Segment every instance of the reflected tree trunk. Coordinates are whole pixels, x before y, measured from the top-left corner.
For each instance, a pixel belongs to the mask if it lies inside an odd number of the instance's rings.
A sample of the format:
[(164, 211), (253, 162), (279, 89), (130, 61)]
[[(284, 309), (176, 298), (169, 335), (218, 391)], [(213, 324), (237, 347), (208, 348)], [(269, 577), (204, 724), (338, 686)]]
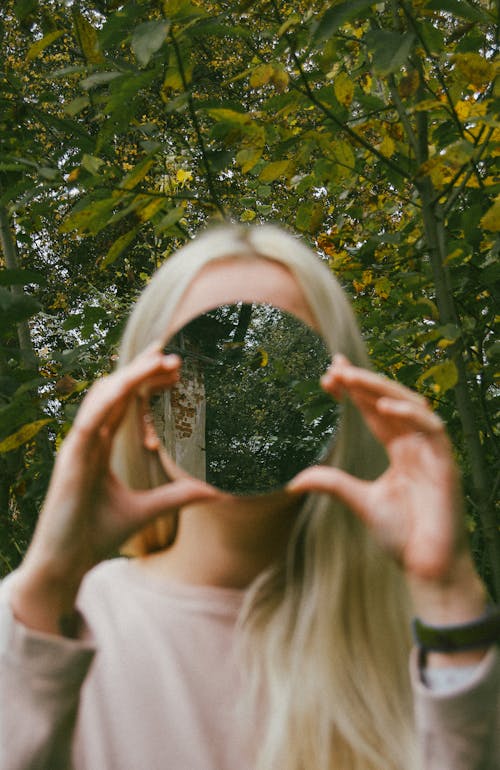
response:
[(170, 391), (165, 392), (164, 397), (158, 400), (153, 409), (153, 414), (156, 430), (169, 454), (179, 467), (198, 479), (206, 480), (206, 405), (204, 381), (202, 364), (193, 358), (188, 357), (183, 361), (181, 381)]

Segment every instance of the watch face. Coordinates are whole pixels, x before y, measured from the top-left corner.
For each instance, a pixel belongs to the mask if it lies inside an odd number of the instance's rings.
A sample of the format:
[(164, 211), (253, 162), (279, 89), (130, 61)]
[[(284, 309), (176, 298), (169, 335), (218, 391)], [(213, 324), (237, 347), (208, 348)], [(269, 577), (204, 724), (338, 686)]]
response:
[(266, 493), (278, 489), (306, 467), (324, 459), (331, 445), (339, 419), (339, 406), (320, 388), (319, 379), (329, 365), (331, 356), (322, 337), (295, 316), (271, 305), (239, 303), (219, 306), (197, 317), (177, 332), (168, 342), (164, 351), (178, 353), (183, 361), (180, 383), (173, 389), (153, 396), (152, 409), (156, 430), (170, 458), (183, 470), (227, 492), (243, 495)]

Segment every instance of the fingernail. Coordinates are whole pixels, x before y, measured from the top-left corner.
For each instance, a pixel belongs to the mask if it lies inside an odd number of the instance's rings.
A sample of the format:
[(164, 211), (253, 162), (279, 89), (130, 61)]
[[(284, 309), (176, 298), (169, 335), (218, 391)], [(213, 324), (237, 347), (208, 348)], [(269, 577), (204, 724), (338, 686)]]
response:
[(165, 363), (171, 366), (175, 365), (179, 365), (181, 362), (181, 358), (176, 354), (166, 354), (164, 358)]

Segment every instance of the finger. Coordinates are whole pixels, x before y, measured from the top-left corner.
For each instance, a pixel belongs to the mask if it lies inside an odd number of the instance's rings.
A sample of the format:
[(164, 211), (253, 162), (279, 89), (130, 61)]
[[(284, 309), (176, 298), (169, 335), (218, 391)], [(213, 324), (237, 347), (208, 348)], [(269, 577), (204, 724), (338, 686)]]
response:
[(134, 514), (137, 514), (143, 523), (154, 518), (159, 515), (178, 509), (189, 503), (213, 500), (220, 494), (214, 487), (190, 477), (181, 479), (149, 490), (132, 492), (136, 500), (134, 507)]
[(149, 349), (135, 359), (130, 365), (99, 381), (92, 387), (83, 402), (77, 415), (74, 426), (82, 436), (92, 436), (105, 422), (113, 433), (125, 412), (131, 397), (136, 393), (140, 385), (159, 376), (165, 377), (169, 374), (174, 380), (177, 375), (180, 359), (176, 356), (165, 356), (157, 349)]
[(420, 404), (401, 401), (386, 397), (377, 399), (375, 406), (379, 414), (387, 418), (394, 418), (406, 431), (411, 430), (416, 432), (433, 434), (444, 431), (444, 426), (442, 421), (439, 416), (430, 410), (427, 406)]
[(350, 395), (355, 392), (381, 397), (385, 396), (407, 400), (417, 403), (425, 403), (425, 399), (419, 394), (400, 384), (381, 375), (361, 367), (354, 366), (343, 356), (337, 354), (332, 365), (322, 379), (322, 385), (328, 391), (332, 390), (338, 392), (345, 391)]
[(350, 508), (364, 520), (369, 519), (368, 510), (365, 504), (370, 482), (358, 479), (340, 469), (327, 466), (314, 466), (303, 471), (293, 478), (286, 487), (288, 491), (299, 493), (313, 492), (333, 495)]
[(154, 374), (149, 377), (145, 377), (144, 381), (139, 383), (137, 386), (132, 385), (116, 401), (115, 405), (110, 411), (106, 422), (113, 436), (127, 411), (133, 397), (138, 397), (141, 401), (148, 400), (152, 395), (172, 389), (176, 385), (180, 378), (180, 363), (175, 365), (166, 364), (169, 368), (168, 372), (162, 371), (158, 374)]
[(380, 397), (354, 389), (350, 395), (351, 400), (363, 414), (366, 420), (372, 424), (379, 422), (381, 427), (393, 431), (397, 428), (398, 432), (418, 431), (419, 432), (432, 433), (444, 430), (444, 424), (438, 415), (433, 412), (425, 400), (417, 401), (405, 401), (386, 396)]

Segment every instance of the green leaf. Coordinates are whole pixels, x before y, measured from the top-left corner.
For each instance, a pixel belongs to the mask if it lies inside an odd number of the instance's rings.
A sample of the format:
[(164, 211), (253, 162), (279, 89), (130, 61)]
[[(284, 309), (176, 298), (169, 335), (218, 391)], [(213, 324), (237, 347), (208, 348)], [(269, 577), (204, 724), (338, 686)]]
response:
[(386, 30), (372, 30), (366, 34), (365, 38), (369, 49), (372, 53), (373, 65), (373, 71), (377, 74), (383, 76), (393, 73), (400, 70), (402, 66), (407, 60), (416, 36), (412, 33), (402, 33)]
[(141, 228), (138, 226), (121, 236), (116, 240), (108, 251), (106, 255), (99, 265), (100, 270), (103, 270), (115, 261), (132, 242)]
[(417, 27), (420, 35), (431, 53), (435, 53), (438, 54), (442, 52), (445, 46), (445, 41), (443, 32), (429, 21), (417, 22)]
[(156, 227), (156, 230), (160, 232), (168, 229), (174, 226), (185, 214), (184, 207), (180, 206), (175, 208), (168, 212), (164, 218), (160, 221)]
[(343, 24), (354, 19), (359, 16), (364, 18), (364, 12), (376, 3), (371, 0), (347, 0), (347, 2), (336, 4), (329, 8), (323, 15), (314, 34), (314, 40), (319, 43), (331, 37)]
[(329, 149), (329, 151), (339, 166), (339, 172), (341, 176), (349, 176), (355, 165), (355, 156), (351, 144), (345, 140), (339, 140), (332, 143)]
[(26, 294), (20, 295), (14, 294), (10, 291), (0, 286), (0, 328), (2, 331), (10, 327), (14, 324), (27, 319), (39, 311), (41, 306), (34, 297)]
[(14, 7), (14, 12), (16, 16), (19, 21), (23, 21), (26, 17), (38, 10), (38, 0), (17, 0)]
[(72, 15), (77, 40), (87, 63), (92, 64), (98, 64), (104, 62), (104, 57), (99, 49), (98, 40), (98, 34), (96, 29), (79, 10), (74, 7)]
[(169, 28), (168, 21), (150, 21), (139, 25), (134, 31), (132, 36), (131, 47), (133, 52), (141, 65), (144, 67), (148, 64), (153, 54), (157, 52), (165, 41)]
[(203, 8), (189, 0), (164, 0), (163, 7), (165, 15), (178, 21), (186, 21), (194, 17), (205, 17), (206, 12)]
[(41, 40), (36, 41), (29, 49), (26, 57), (26, 61), (29, 62), (35, 59), (44, 49), (50, 45), (56, 40), (65, 34), (63, 30), (56, 30), (45, 35)]
[(319, 230), (320, 226), (322, 222), (324, 213), (323, 206), (320, 202), (314, 202), (308, 201), (301, 204), (298, 209), (295, 222), (296, 226), (300, 231), (307, 232), (311, 234), (316, 234)]
[(95, 235), (105, 227), (114, 208), (116, 208), (119, 202), (118, 198), (112, 197), (99, 201), (95, 201), (81, 208), (75, 207), (58, 229), (63, 234), (75, 229), (81, 233), (88, 232)]
[(272, 182), (280, 177), (285, 175), (290, 165), (290, 161), (288, 159), (270, 163), (265, 166), (259, 175), (259, 179), (264, 182)]
[(89, 90), (95, 86), (104, 85), (116, 79), (116, 78), (123, 77), (124, 73), (117, 71), (111, 71), (109, 72), (97, 72), (81, 81), (80, 86), (85, 90)]
[(47, 281), (46, 277), (41, 273), (34, 270), (14, 269), (0, 269), (0, 286), (26, 285), (32, 283), (46, 285)]
[(0, 442), (0, 453), (6, 453), (19, 447), (36, 436), (43, 426), (53, 421), (53, 418), (45, 418), (33, 422), (23, 426), (17, 431)]
[(438, 12), (447, 12), (453, 15), (473, 21), (492, 21), (491, 17), (485, 12), (473, 6), (469, 3), (461, 0), (429, 0), (426, 5), (426, 10), (434, 10)]
[(81, 166), (90, 173), (94, 175), (98, 174), (99, 170), (104, 163), (102, 159), (88, 154), (84, 154), (81, 161)]
[(154, 159), (147, 158), (136, 165), (122, 180), (119, 187), (126, 190), (132, 190), (147, 174), (154, 163)]
[(90, 101), (88, 96), (81, 96), (74, 99), (70, 102), (64, 106), (64, 110), (67, 115), (74, 117), (84, 109), (90, 105)]

